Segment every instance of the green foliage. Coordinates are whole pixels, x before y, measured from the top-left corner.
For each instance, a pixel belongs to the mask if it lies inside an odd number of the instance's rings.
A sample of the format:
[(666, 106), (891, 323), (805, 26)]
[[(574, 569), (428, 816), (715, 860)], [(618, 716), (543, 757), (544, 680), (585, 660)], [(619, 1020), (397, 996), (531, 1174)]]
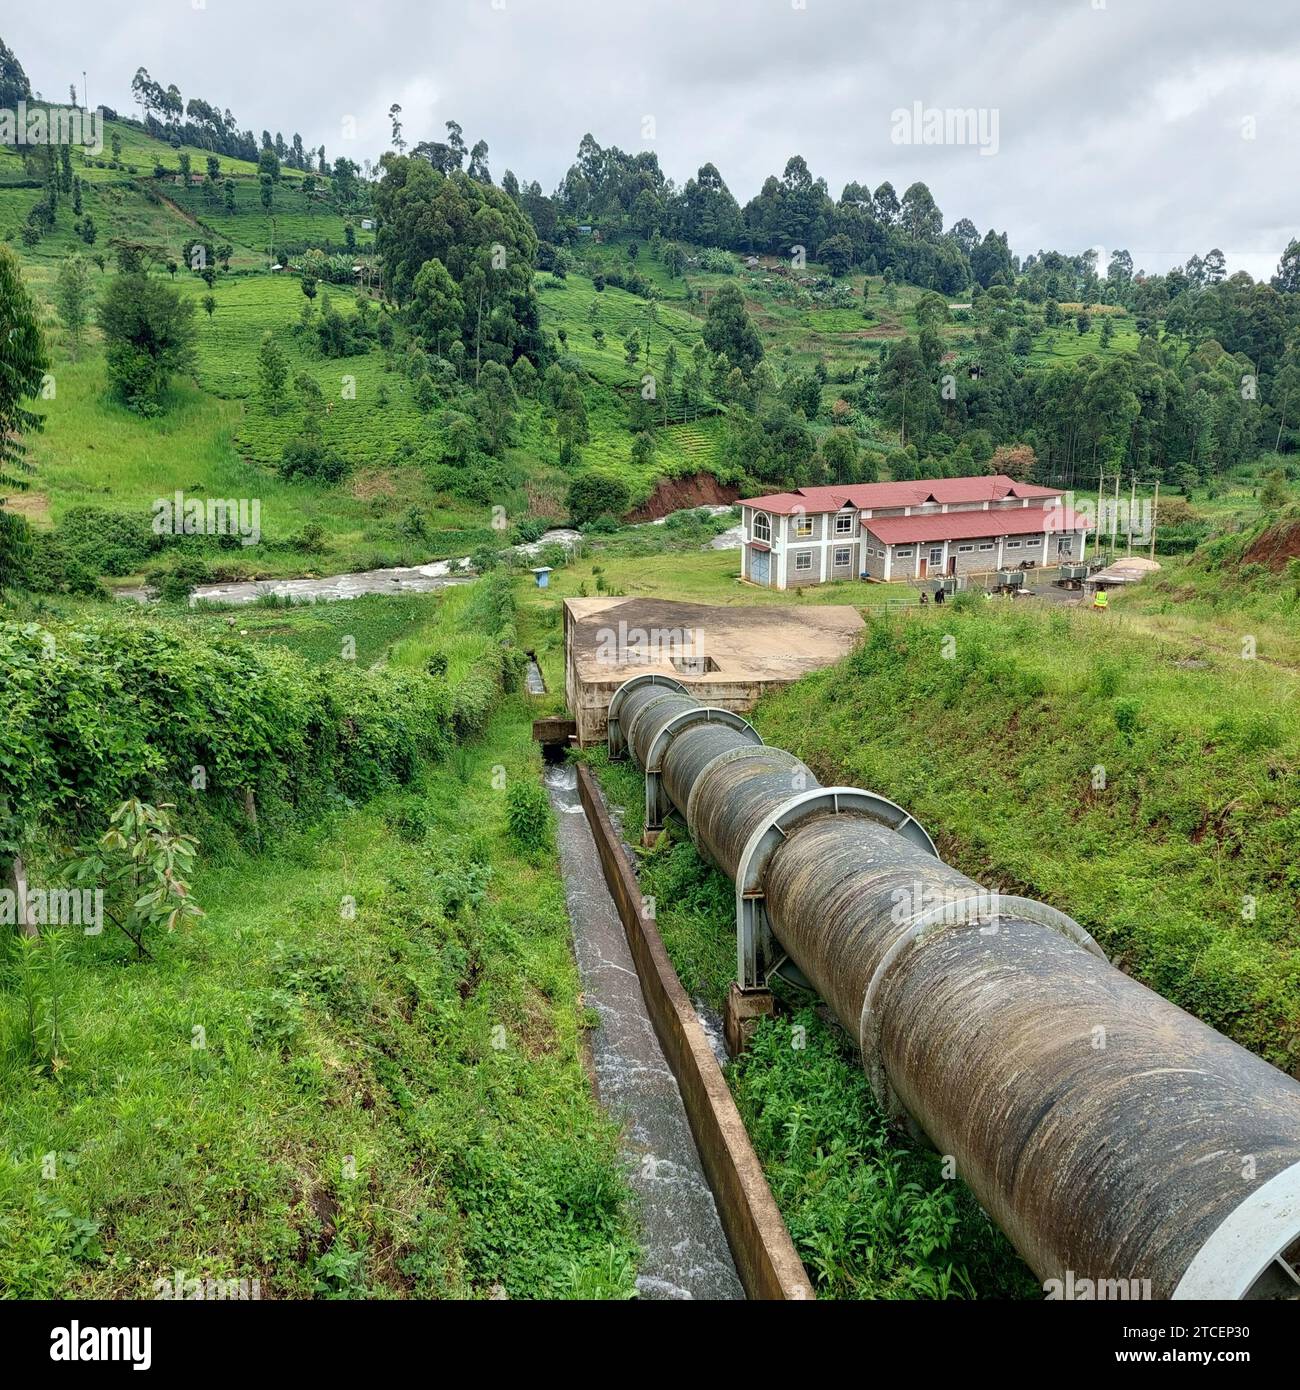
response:
[(165, 602), (177, 603), (186, 601), (197, 586), (211, 582), (212, 574), (206, 562), (198, 554), (188, 553), (177, 556), (168, 563), (152, 567), (145, 573), (146, 586), (155, 597)]
[(27, 488), (30, 466), (26, 463), (23, 435), (43, 428), (44, 419), (25, 403), (36, 397), (41, 388), (48, 362), (37, 309), (23, 282), (17, 259), (7, 247), (0, 245), (0, 488)]
[(1273, 469), (1266, 475), (1264, 486), (1260, 494), (1261, 505), (1270, 510), (1276, 510), (1286, 505), (1289, 497), (1285, 476), (1280, 469)]
[(150, 953), (145, 940), (159, 930), (174, 931), (180, 923), (206, 915), (192, 897), (189, 882), (198, 845), (197, 838), (178, 831), (173, 804), (150, 805), (129, 797), (110, 814), (108, 828), (95, 845), (81, 849), (68, 867), (73, 881), (84, 886), (103, 889), (107, 898), (105, 913), (135, 944), (138, 958)]
[(67, 1064), (69, 1047), (67, 994), (68, 944), (65, 930), (46, 924), (35, 935), (15, 934), (5, 946), (12, 956), (8, 972), (18, 1006), (18, 1026), (6, 1041), (7, 1058), (23, 1067), (33, 1067), (57, 1079)]
[(587, 525), (605, 514), (618, 516), (627, 510), (630, 499), (627, 486), (621, 479), (592, 471), (577, 475), (569, 485), (566, 502), (570, 518), (577, 526)]
[(99, 305), (98, 320), (105, 339), (107, 364), (111, 388), (132, 409), (144, 415), (157, 414), (172, 376), (193, 366), (195, 359), (194, 302), (161, 278), (140, 272), (126, 272), (113, 278)]
[(527, 218), (506, 193), (457, 171), (444, 176), (422, 157), (386, 159), (384, 177), (373, 192), (380, 223), (376, 246), (384, 262), (389, 290), (403, 304), (414, 295), (417, 278), (432, 261), (441, 264), (455, 288), (454, 295), (436, 273), (439, 288), (415, 311), (422, 331), (453, 323), (457, 296), (461, 306), (458, 335), (467, 353), (481, 360), (513, 360), (521, 351), (536, 359), (541, 347), (532, 269), (537, 255), (537, 238)]
[(537, 854), (549, 848), (552, 838), (552, 814), (545, 791), (538, 783), (531, 781), (517, 781), (508, 785), (506, 797), (506, 814), (508, 833), (512, 842), (522, 854)]
[(703, 331), (703, 341), (713, 353), (725, 356), (729, 362), (747, 376), (764, 356), (762, 342), (747, 313), (742, 292), (735, 285), (725, 285), (710, 301), (707, 318)]
[(313, 415), (306, 415), (300, 433), (285, 444), (279, 464), (279, 471), (286, 480), (302, 480), (330, 484), (340, 481), (348, 472), (348, 465), (325, 441), (319, 424)]
[(262, 404), (273, 413), (277, 412), (285, 397), (285, 390), (288, 373), (288, 361), (270, 331), (264, 334), (258, 357), (259, 376)]
[(943, 1177), (941, 1156), (896, 1137), (882, 1116), (851, 1046), (810, 1007), (787, 1019), (765, 1021), (730, 1075), (737, 1102), (802, 1258), (822, 1297), (936, 1299), (994, 1296), (1027, 1298), (1038, 1294), (1036, 1283), (963, 1185)]
[(409, 780), (420, 758), (444, 754), (452, 738), (452, 715), (446, 692), (432, 682), (401, 672), (351, 670), (346, 663), (312, 672), (288, 653), (252, 649), (231, 637), (216, 643), (132, 615), (52, 629), (9, 623), (0, 625), (0, 776), (11, 801), (0, 826), (0, 851), (43, 823), (82, 829), (131, 796), (170, 791), (188, 795), (193, 768), (205, 768), (206, 797), (241, 809), (245, 789), (296, 805), (320, 804), (335, 789), (354, 797)]
[[(499, 711), (483, 745), (467, 749), (463, 781), (449, 766), (425, 765), (419, 781), (362, 806), (340, 802), (325, 824), (281, 836), (270, 854), (221, 849), (209, 834), (194, 888), (210, 914), (203, 931), (180, 935), (143, 970), (107, 966), (99, 942), (70, 938), (61, 970), (59, 1020), (66, 1033), (57, 1080), (27, 1052), (23, 1001), (15, 986), (0, 991), (0, 1141), (8, 1158), (0, 1172), (0, 1283), (10, 1297), (148, 1298), (175, 1269), (262, 1281), (262, 1297), (485, 1298), (498, 1285), (512, 1298), (629, 1297), (636, 1273), (634, 1218), (618, 1161), (616, 1128), (599, 1111), (582, 1067), (580, 995), (556, 866), (517, 856), (506, 834), (492, 768), (503, 763), (511, 781), (538, 773), (526, 709)], [(428, 842), (393, 835), (389, 825), (424, 817)], [(38, 1032), (49, 991), (36, 989)]]
[(82, 336), (88, 321), (92, 295), (88, 265), (81, 255), (75, 254), (62, 262), (56, 284), (55, 298), (59, 313), (73, 345), (74, 356), (79, 352)]
[(355, 314), (348, 317), (342, 316), (327, 294), (322, 296), (320, 311), (316, 321), (316, 333), (319, 350), (324, 356), (332, 358), (346, 357), (366, 353), (377, 337), (377, 326), (367, 300), (358, 300)]
[(441, 261), (433, 257), (423, 265), (413, 280), (411, 303), (407, 306), (407, 319), (411, 329), (430, 351), (442, 354), (460, 334), (463, 322), (464, 306), (457, 286)]

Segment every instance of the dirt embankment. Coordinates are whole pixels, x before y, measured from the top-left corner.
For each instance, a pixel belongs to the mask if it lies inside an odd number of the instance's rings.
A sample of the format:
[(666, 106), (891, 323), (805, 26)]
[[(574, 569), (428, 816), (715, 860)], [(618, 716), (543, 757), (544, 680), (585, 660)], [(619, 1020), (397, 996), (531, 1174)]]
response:
[(1282, 572), (1286, 567), (1288, 560), (1300, 557), (1300, 520), (1288, 520), (1269, 527), (1250, 545), (1243, 555), (1243, 563), (1248, 564), (1254, 563), (1263, 565), (1273, 572)]
[(729, 505), (739, 497), (739, 490), (735, 485), (724, 484), (711, 474), (701, 472), (674, 478), (663, 478), (657, 484), (648, 499), (626, 515), (625, 520), (635, 523), (652, 521), (678, 510), (708, 505)]

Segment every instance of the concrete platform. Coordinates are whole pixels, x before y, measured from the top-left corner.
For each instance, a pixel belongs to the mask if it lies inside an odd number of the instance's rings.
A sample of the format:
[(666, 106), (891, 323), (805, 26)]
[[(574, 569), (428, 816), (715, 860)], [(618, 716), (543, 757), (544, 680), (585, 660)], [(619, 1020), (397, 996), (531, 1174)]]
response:
[(600, 597), (565, 600), (566, 701), (576, 721), (579, 745), (588, 747), (604, 739), (610, 698), (623, 682), (638, 673), (657, 672), (678, 678), (695, 697), (743, 714), (765, 693), (791, 683), (811, 671), (836, 662), (853, 650), (866, 625), (855, 608), (845, 605), (795, 605), (715, 606), (648, 598)]

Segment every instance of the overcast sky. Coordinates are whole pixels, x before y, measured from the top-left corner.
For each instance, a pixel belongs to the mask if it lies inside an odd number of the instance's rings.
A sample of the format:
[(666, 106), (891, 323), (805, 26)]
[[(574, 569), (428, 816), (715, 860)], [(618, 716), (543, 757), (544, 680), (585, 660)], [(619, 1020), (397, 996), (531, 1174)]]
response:
[[(927, 182), (949, 225), (962, 216), (1009, 233), (1013, 251), (1128, 247), (1138, 268), (1159, 271), (1218, 245), (1235, 268), (1265, 278), (1300, 225), (1296, 151), (1300, 148), (1300, 26), (1292, 0), (664, 0), (375, 0), (362, 5), (266, 0), (62, 0), (57, 5), (9, 7), (0, 30), (44, 96), (58, 99), (87, 69), (90, 101), (132, 112), (129, 84), (136, 67), (233, 112), (242, 128), (277, 130), (358, 160), (377, 157), (388, 143), (387, 108), (402, 103), (407, 141), (441, 137), (443, 121), (457, 119), (469, 143), (487, 139), (494, 178), (508, 167), (552, 192), (585, 133), (629, 151), (651, 148), (679, 186), (705, 161), (714, 161), (741, 204), (798, 152), (837, 198), (845, 182)], [(894, 111), (982, 108), (989, 134), (996, 116), (996, 154), (972, 145), (895, 143)], [(341, 138), (346, 117), (355, 118), (357, 138)]]

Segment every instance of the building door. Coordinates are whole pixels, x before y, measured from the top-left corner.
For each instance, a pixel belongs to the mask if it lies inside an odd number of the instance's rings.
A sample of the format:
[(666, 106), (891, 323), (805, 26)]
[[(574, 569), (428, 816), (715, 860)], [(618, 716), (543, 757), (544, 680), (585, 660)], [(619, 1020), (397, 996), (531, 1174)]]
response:
[(947, 573), (950, 577), (956, 574), (956, 555), (949, 556)]
[(765, 585), (769, 584), (771, 554), (767, 551), (751, 550), (751, 580), (756, 583)]
[(919, 579), (924, 580), (927, 576), (927, 559), (923, 556), (919, 558)]

